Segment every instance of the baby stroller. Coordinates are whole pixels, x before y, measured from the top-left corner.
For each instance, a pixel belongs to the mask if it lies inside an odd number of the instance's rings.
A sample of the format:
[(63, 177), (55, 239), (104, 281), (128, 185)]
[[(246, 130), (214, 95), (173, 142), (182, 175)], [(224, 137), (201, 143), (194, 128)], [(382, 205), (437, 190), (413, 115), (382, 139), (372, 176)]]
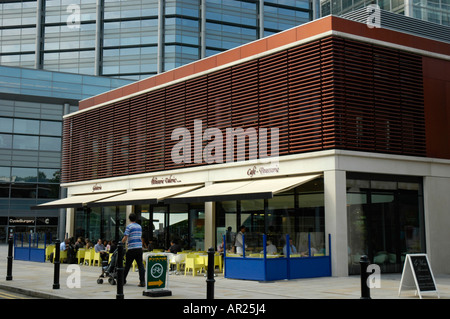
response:
[(97, 278), (97, 283), (99, 284), (103, 284), (103, 278), (107, 277), (108, 281), (111, 285), (115, 285), (117, 282), (117, 277), (118, 255), (118, 250), (116, 249), (113, 253), (110, 260), (109, 264), (105, 261), (102, 262), (102, 273), (98, 279)]

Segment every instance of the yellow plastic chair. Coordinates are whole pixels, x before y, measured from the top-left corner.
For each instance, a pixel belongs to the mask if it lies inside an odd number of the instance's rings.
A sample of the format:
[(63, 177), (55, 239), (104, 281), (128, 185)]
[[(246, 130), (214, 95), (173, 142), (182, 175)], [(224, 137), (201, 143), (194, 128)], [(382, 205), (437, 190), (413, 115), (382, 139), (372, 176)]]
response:
[(89, 267), (92, 263), (93, 259), (93, 255), (94, 251), (93, 248), (89, 248), (91, 249), (87, 249), (85, 250), (84, 263), (82, 264), (87, 264)]
[(219, 271), (222, 272), (223, 268), (223, 258), (220, 254), (216, 254), (215, 257), (215, 266), (218, 266), (219, 267)]
[(101, 266), (102, 260), (100, 254), (101, 253), (95, 252), (95, 249), (93, 252), (94, 256), (92, 262), (92, 264), (94, 267), (97, 261), (97, 266)]
[(60, 254), (60, 259), (61, 263), (62, 263), (68, 259), (68, 257), (67, 250), (65, 251), (61, 251)]
[(81, 264), (81, 260), (84, 260), (85, 254), (85, 249), (83, 248), (79, 248), (81, 249), (78, 249), (76, 257), (78, 261), (78, 264)]
[(195, 276), (197, 271), (198, 270), (201, 274), (201, 271), (205, 269), (204, 257), (197, 256), (187, 255), (185, 259), (185, 276), (186, 274), (188, 269), (192, 270), (192, 275)]
[[(67, 251), (60, 251), (60, 263), (63, 263), (67, 258)], [(53, 264), (55, 261), (55, 250), (56, 250), (54, 247), (53, 252)]]
[(45, 250), (45, 261), (50, 260), (50, 256), (53, 251), (54, 251), (55, 247), (55, 246), (53, 243), (52, 245), (48, 245)]

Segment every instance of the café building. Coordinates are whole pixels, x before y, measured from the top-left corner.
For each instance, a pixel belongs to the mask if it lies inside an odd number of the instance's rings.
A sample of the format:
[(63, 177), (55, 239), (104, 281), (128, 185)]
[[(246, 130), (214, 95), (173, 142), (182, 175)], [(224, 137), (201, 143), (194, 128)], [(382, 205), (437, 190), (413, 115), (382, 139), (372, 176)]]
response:
[(120, 240), (130, 212), (138, 214), (146, 239), (152, 247), (167, 249), (174, 238), (186, 250), (206, 250), (224, 243), (230, 249), (241, 224), (246, 226), (245, 241), (248, 253), (263, 251), (263, 238), (270, 241), (281, 255), (288, 235), (298, 252), (309, 251), (313, 246), (318, 255), (330, 256), (332, 276), (345, 276), (358, 273), (360, 256), (365, 254), (385, 272), (401, 272), (405, 255), (409, 253), (427, 253), (435, 273), (447, 273), (450, 253), (446, 247), (450, 222), (450, 77), (450, 45), (448, 41), (391, 29), (370, 27), (366, 24), (332, 16), (314, 21), (82, 101), (78, 111), (64, 116), (63, 133), (62, 187), (67, 188), (67, 198), (41, 205), (41, 208), (67, 208), (67, 235)]

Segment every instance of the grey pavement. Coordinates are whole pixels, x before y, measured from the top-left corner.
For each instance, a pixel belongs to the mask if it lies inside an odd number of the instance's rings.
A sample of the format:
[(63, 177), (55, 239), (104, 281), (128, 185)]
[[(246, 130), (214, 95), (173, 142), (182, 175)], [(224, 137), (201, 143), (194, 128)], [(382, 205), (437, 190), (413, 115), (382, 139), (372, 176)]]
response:
[[(0, 289), (4, 289), (23, 293), (41, 299), (117, 299), (117, 286), (108, 283), (98, 284), (97, 280), (101, 272), (101, 268), (97, 266), (79, 266), (80, 274), (80, 287), (70, 288), (74, 281), (69, 281), (73, 277), (74, 271), (67, 272), (69, 265), (64, 263), (60, 265), (59, 289), (54, 289), (54, 264), (47, 262), (43, 263), (37, 262), (14, 260), (12, 270), (12, 280), (6, 280), (7, 272), (7, 260), (8, 246), (3, 244), (0, 248)], [(223, 274), (217, 271), (214, 284), (214, 298), (231, 300), (268, 299), (361, 299), (361, 281), (359, 276), (337, 277), (328, 277), (264, 282), (230, 279), (224, 278)], [(131, 270), (127, 279), (127, 283), (123, 288), (124, 299), (173, 299), (196, 300), (206, 299), (206, 277), (199, 275), (170, 274), (168, 281), (168, 289), (172, 292), (172, 296), (160, 297), (151, 297), (143, 295), (144, 288), (138, 287), (138, 273)], [(381, 274), (381, 283), (380, 288), (370, 288), (370, 295), (372, 299), (399, 299), (420, 300), (415, 290), (402, 290), (399, 297), (399, 287), (401, 274)], [(450, 275), (434, 275), (440, 299), (436, 293), (423, 294), (423, 299), (432, 299), (441, 300), (450, 299)]]

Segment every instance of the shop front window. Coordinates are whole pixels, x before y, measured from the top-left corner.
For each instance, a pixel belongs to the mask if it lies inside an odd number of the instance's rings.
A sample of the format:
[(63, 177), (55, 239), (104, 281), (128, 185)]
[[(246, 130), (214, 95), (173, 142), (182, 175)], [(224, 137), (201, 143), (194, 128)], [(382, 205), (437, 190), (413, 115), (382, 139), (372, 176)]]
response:
[(237, 213), (237, 201), (224, 201), (222, 202), (216, 202), (216, 211), (217, 225), (216, 229), (217, 243), (219, 246), (225, 238), (225, 247), (232, 247), (232, 245), (237, 228), (238, 230)]
[(102, 234), (101, 238), (108, 241), (116, 240), (117, 242), (123, 238), (124, 228), (124, 224), (126, 213), (126, 206), (110, 206), (103, 208), (103, 215), (102, 219), (103, 225), (101, 230)]
[(101, 219), (102, 221), (101, 214), (101, 207), (94, 207), (96, 208), (91, 208), (89, 222), (88, 233), (88, 237), (91, 242), (95, 244), (97, 240), (101, 238)]
[(204, 203), (199, 204), (189, 204), (190, 226), (190, 249), (197, 251), (205, 251), (205, 245), (204, 241), (205, 235), (205, 220)]
[(189, 232), (188, 208), (188, 204), (171, 204), (170, 207), (170, 216), (169, 220), (170, 228), (169, 226), (170, 241), (174, 240), (180, 245), (182, 249), (186, 250), (189, 249), (189, 240), (188, 236)]
[(420, 178), (413, 178), (389, 176), (366, 175), (347, 173), (347, 209), (349, 253), (349, 274), (359, 274), (360, 269), (359, 260), (362, 255), (367, 255), (372, 263), (379, 265), (382, 272), (387, 273), (401, 272), (406, 254), (424, 252), (425, 247), (424, 242), (423, 207), (422, 182)]
[(168, 240), (166, 216), (168, 213), (168, 206), (154, 206), (152, 210), (152, 223), (153, 233), (154, 247), (157, 249), (161, 249), (166, 250), (168, 247)]
[[(283, 254), (283, 248), (286, 243), (286, 234), (291, 239), (298, 252), (307, 252), (309, 247), (309, 239), (312, 247), (323, 254), (325, 246), (324, 223), (324, 211), (323, 178), (319, 178), (293, 189), (276, 195), (271, 199), (233, 201), (216, 203), (217, 242), (221, 243), (222, 239), (218, 237), (224, 235), (231, 240), (226, 246), (228, 251), (233, 250), (231, 242), (239, 230), (240, 225), (246, 226), (245, 241), (247, 248), (245, 253), (260, 253), (263, 249), (263, 234), (267, 235), (266, 239), (276, 246), (277, 253)], [(231, 220), (236, 221), (236, 226), (230, 233), (227, 228), (231, 225)]]

